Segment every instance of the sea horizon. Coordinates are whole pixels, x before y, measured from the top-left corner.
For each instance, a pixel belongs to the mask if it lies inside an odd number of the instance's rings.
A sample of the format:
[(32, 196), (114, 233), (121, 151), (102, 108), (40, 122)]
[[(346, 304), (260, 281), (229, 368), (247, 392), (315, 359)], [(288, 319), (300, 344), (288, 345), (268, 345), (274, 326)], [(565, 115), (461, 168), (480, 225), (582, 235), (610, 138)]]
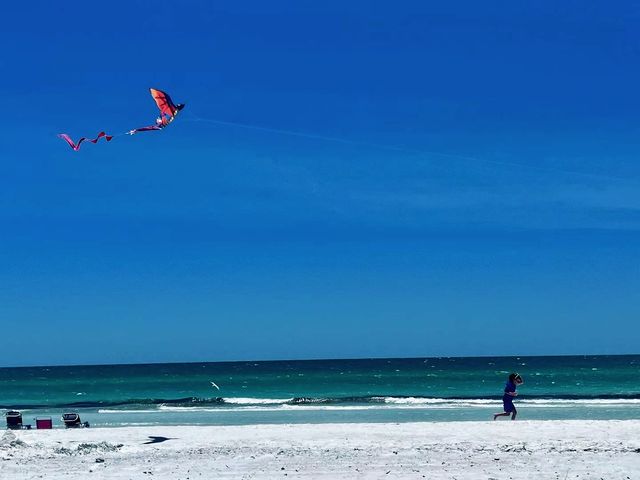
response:
[(257, 362), (305, 362), (371, 360), (400, 360), (431, 359), (460, 358), (473, 359), (496, 358), (521, 358), (530, 357), (553, 358), (578, 357), (613, 357), (640, 356), (640, 351), (630, 353), (592, 353), (540, 354), (510, 354), (492, 355), (488, 354), (466, 355), (453, 355), (409, 356), (405, 357), (393, 356), (352, 356), (301, 358), (280, 358), (266, 359), (254, 358), (230, 360), (197, 360), (175, 361), (155, 361), (92, 363), (67, 363), (16, 365), (0, 365), (0, 369), (41, 368), (63, 367), (122, 366), (134, 365), (138, 366), (151, 365), (184, 365), (209, 363), (222, 364)]

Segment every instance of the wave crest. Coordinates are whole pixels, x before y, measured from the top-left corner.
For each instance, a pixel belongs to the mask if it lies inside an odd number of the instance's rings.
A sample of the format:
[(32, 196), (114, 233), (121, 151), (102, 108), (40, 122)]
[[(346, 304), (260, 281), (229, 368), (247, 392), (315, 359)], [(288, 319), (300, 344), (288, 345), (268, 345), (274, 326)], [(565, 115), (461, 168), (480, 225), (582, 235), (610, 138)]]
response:
[[(460, 406), (481, 407), (501, 403), (502, 396), (492, 396), (468, 398), (464, 397), (437, 397), (373, 395), (371, 396), (339, 397), (296, 397), (290, 398), (214, 397), (210, 398), (188, 397), (173, 399), (130, 399), (119, 401), (91, 401), (36, 405), (30, 404), (0, 405), (0, 409), (32, 410), (43, 409), (96, 409), (100, 411), (141, 411), (151, 409), (181, 409), (216, 408), (267, 407), (348, 406), (424, 407), (451, 407)], [(618, 395), (583, 396), (569, 395), (563, 396), (527, 395), (518, 397), (519, 403), (542, 407), (581, 405), (599, 406), (640, 405), (640, 394)]]

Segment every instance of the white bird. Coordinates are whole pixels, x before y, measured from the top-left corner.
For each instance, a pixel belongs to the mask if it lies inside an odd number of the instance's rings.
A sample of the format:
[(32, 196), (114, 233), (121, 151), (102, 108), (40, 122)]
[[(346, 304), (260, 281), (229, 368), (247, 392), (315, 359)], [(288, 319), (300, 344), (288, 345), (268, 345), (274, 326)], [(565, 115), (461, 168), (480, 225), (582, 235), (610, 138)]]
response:
[(217, 384), (212, 381), (210, 381), (211, 385), (217, 389), (220, 390), (219, 386)]

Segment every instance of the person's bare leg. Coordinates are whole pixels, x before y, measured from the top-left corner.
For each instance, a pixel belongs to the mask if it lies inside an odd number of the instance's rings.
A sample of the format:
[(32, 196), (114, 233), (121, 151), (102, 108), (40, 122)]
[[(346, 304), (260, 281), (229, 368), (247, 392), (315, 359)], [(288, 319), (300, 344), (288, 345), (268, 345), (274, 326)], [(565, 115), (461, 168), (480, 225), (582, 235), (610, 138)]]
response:
[(497, 418), (497, 417), (504, 416), (508, 416), (511, 414), (508, 412), (504, 412), (500, 413), (494, 414), (494, 420), (498, 419)]
[(514, 406), (514, 408), (511, 416), (511, 420), (515, 420), (516, 419), (517, 411)]

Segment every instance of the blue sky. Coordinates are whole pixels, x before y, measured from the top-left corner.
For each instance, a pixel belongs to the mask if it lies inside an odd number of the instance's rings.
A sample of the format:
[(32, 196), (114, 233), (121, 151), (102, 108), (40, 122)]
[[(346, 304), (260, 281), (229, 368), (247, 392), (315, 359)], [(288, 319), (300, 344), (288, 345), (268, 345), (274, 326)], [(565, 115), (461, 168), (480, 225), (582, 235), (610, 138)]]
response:
[[(392, 356), (637, 353), (640, 279), (640, 37), (637, 31), (640, 9), (631, 2), (550, 2), (384, 2), (111, 2), (100, 7), (71, 1), (56, 5), (46, 2), (4, 6), (0, 84), (4, 112), (0, 123), (0, 324), (13, 332), (0, 350), (0, 365)], [(170, 128), (71, 151), (56, 135), (91, 136), (102, 130), (117, 134), (153, 122), (156, 112), (147, 88), (161, 88), (188, 106)]]

